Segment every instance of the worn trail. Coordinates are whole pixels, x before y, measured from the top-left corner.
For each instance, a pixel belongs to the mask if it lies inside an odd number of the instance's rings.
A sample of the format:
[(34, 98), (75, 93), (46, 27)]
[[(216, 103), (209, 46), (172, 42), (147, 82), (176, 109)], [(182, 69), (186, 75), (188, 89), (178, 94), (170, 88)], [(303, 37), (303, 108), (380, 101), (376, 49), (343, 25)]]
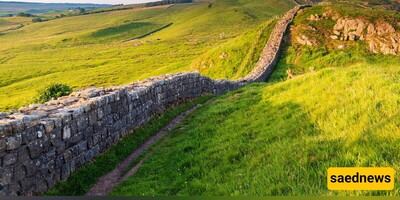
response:
[[(147, 150), (163, 136), (178, 125), (185, 117), (194, 111), (201, 106), (200, 104), (183, 113), (174, 119), (167, 125), (146, 141), (138, 148), (134, 151), (122, 162), (112, 171), (105, 175), (100, 178), (97, 182), (86, 194), (88, 196), (105, 196), (112, 191), (113, 188), (124, 180), (128, 178), (136, 173), (143, 163), (152, 152), (148, 153), (136, 166), (131, 169), (126, 173), (124, 173), (134, 160), (135, 160)], [(206, 104), (211, 101), (210, 99)]]

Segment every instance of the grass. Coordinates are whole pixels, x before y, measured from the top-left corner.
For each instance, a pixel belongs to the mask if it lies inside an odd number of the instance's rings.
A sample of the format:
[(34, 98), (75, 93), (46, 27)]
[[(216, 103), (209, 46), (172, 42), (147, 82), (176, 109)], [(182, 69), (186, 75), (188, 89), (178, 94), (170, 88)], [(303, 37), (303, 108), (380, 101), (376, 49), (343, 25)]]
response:
[(98, 157), (92, 162), (83, 166), (75, 172), (65, 181), (60, 182), (53, 188), (49, 191), (45, 193), (45, 195), (52, 196), (73, 196), (84, 195), (96, 182), (99, 178), (112, 170), (138, 147), (145, 141), (169, 123), (173, 119), (185, 111), (199, 104), (204, 103), (213, 96), (207, 95), (168, 110), (162, 114), (153, 118), (148, 124), (141, 128), (135, 130), (129, 135), (125, 137), (119, 142), (113, 146), (106, 152)]
[(122, 5), (106, 7), (100, 8), (96, 8), (92, 10), (88, 11), (85, 12), (87, 13), (94, 13), (109, 12), (117, 10), (121, 10), (130, 9), (140, 8), (144, 7), (144, 4), (132, 4), (130, 5)]
[[(112, 195), (133, 196), (158, 196), (163, 195), (196, 196), (200, 195), (217, 196), (320, 195), (326, 196), (343, 195), (400, 195), (400, 183), (396, 183), (394, 191), (328, 191), (326, 184), (326, 172), (329, 167), (391, 167), (400, 171), (399, 137), (400, 129), (400, 57), (376, 55), (368, 53), (364, 42), (345, 42), (347, 48), (342, 51), (337, 50), (337, 41), (328, 40), (334, 22), (330, 20), (311, 22), (305, 19), (310, 15), (332, 9), (344, 15), (364, 16), (365, 11), (358, 9), (348, 11), (354, 7), (339, 3), (328, 7), (318, 6), (306, 10), (292, 22), (296, 27), (291, 33), (276, 70), (268, 83), (257, 83), (222, 96), (192, 113), (157, 146), (138, 172), (113, 190)], [(29, 102), (29, 94), (42, 84), (55, 80), (75, 87), (117, 85), (159, 74), (184, 70), (197, 70), (214, 78), (238, 78), (247, 72), (256, 60), (276, 20), (271, 20), (272, 14), (280, 14), (291, 3), (279, 1), (246, 1), (222, 0), (211, 3), (202, 3), (138, 11), (127, 10), (79, 16), (79, 29), (73, 18), (65, 18), (62, 27), (54, 22), (31, 25), (17, 32), (0, 36), (0, 43), (5, 39), (25, 38), (13, 43), (7, 40), (5, 46), (0, 48), (0, 67), (0, 98), (9, 100), (0, 103), (0, 108), (7, 109)], [(52, 195), (83, 195), (99, 177), (111, 170), (141, 143), (180, 113), (196, 104), (192, 103), (167, 112), (142, 129), (137, 130), (92, 163), (81, 168), (66, 181), (59, 184), (47, 194)], [(127, 35), (157, 30), (157, 26), (168, 24), (172, 25), (142, 39), (119, 43)], [(296, 36), (304, 34), (317, 38), (318, 46), (312, 47), (301, 46), (293, 42)], [(369, 12), (365, 17), (371, 20), (399, 19), (390, 11)], [(297, 76), (292, 80), (285, 80), (287, 68), (292, 68)], [(22, 37), (28, 29), (36, 33), (31, 37)], [(89, 39), (97, 30), (101, 39)], [(316, 73), (308, 73), (308, 67), (316, 67)], [(110, 43), (98, 42), (106, 38), (112, 38)], [(318, 33), (310, 31), (308, 25), (316, 28)], [(29, 45), (20, 46), (24, 39)], [(95, 23), (102, 18), (102, 23)], [(45, 42), (40, 40), (49, 37)], [(204, 97), (203, 102), (210, 97)]]
[(125, 41), (140, 38), (142, 38), (163, 28), (171, 24), (164, 25), (154, 24), (147, 22), (134, 22), (126, 24), (102, 29), (101, 29), (93, 33), (89, 37), (86, 41), (88, 41), (92, 40), (97, 42), (100, 43), (108, 41)]
[[(295, 18), (293, 23), (296, 27), (291, 32), (288, 41), (285, 45), (276, 70), (272, 75), (268, 83), (260, 83), (251, 85), (218, 98), (212, 103), (200, 108), (183, 121), (179, 128), (173, 130), (137, 173), (113, 190), (112, 195), (119, 196), (167, 196), (171, 195), (186, 196), (283, 196), (315, 195), (319, 196), (376, 195), (398, 196), (400, 192), (400, 183), (395, 183), (395, 189), (391, 191), (328, 191), (326, 183), (328, 167), (392, 167), (396, 170), (400, 170), (399, 138), (400, 128), (400, 73), (399, 57), (370, 54), (367, 50), (364, 42), (346, 42), (347, 48), (343, 51), (337, 50), (337, 43), (327, 39), (334, 24), (331, 20), (312, 22), (305, 19), (315, 13), (321, 14), (328, 9), (334, 9), (346, 14), (352, 7), (347, 8), (342, 4), (334, 4), (329, 7), (317, 6), (306, 10)], [(293, 42), (300, 33), (316, 38), (318, 46), (311, 47), (301, 46)], [(383, 11), (367, 16), (378, 20), (387, 16), (391, 19), (392, 11)], [(292, 68), (297, 76), (292, 80), (286, 80), (286, 68)], [(307, 26), (312, 26), (317, 29), (317, 34), (308, 30)], [(316, 67), (316, 73), (309, 73), (309, 67)], [(353, 14), (357, 16), (357, 10), (352, 10)], [(364, 16), (362, 11), (358, 16)]]
[[(376, 63), (400, 63), (400, 57), (375, 54), (369, 52), (367, 43), (362, 41), (335, 41), (330, 38), (334, 26), (336, 22), (330, 19), (325, 19), (318, 22), (306, 20), (312, 14), (322, 14), (330, 10), (339, 13), (343, 16), (360, 18), (371, 21), (400, 21), (400, 16), (391, 11), (376, 11), (372, 12), (364, 9), (355, 9), (345, 4), (332, 4), (332, 6), (316, 6), (310, 9), (307, 9), (296, 17), (293, 24), (296, 28), (291, 31), (288, 41), (283, 49), (281, 58), (278, 63), (277, 69), (270, 78), (270, 82), (278, 82), (286, 79), (286, 69), (291, 68), (296, 76), (308, 72), (310, 67), (314, 67), (317, 71), (322, 69), (335, 67), (344, 68), (352, 65), (359, 64), (369, 65)], [(305, 35), (315, 39), (319, 43), (315, 46), (307, 46), (301, 45), (296, 42), (296, 36)], [(341, 50), (337, 49), (339, 45), (346, 45), (346, 50)], [(313, 27), (318, 31), (313, 31), (308, 27)], [(352, 13), (350, 16), (346, 13)]]
[[(260, 51), (265, 44), (259, 43), (254, 43), (254, 38), (250, 34), (257, 36), (256, 32), (262, 28), (262, 24), (277, 15), (282, 14), (294, 6), (293, 0), (273, 0), (269, 1), (257, 0), (217, 0), (210, 9), (207, 2), (202, 2), (191, 4), (179, 4), (169, 8), (161, 7), (149, 9), (135, 9), (106, 12), (81, 16), (67, 17), (39, 23), (30, 23), (23, 28), (0, 35), (0, 100), (0, 110), (7, 111), (33, 102), (37, 90), (55, 82), (70, 85), (74, 90), (92, 86), (96, 87), (127, 84), (135, 81), (162, 74), (197, 70), (194, 64), (198, 58), (206, 54), (203, 58), (212, 59), (208, 56), (221, 56), (209, 53), (213, 49), (224, 52), (232, 51), (232, 46), (240, 47), (247, 43), (254, 46)], [(216, 69), (204, 71), (203, 75), (211, 75), (215, 77), (234, 78), (244, 74), (260, 52), (254, 52), (231, 54), (229, 58), (234, 61), (247, 60), (239, 74), (232, 73), (234, 66), (225, 67), (227, 72)], [(146, 37), (134, 40), (130, 39), (147, 34)], [(160, 30), (160, 28), (171, 23), (172, 25)], [(265, 42), (266, 34), (259, 40)], [(253, 57), (248, 59), (244, 56)], [(241, 38), (247, 41), (236, 39)]]
[[(369, 1), (361, 0), (346, 0), (344, 4), (348, 7), (350, 2), (350, 5), (355, 6), (355, 8), (366, 8), (365, 3), (368, 3), (368, 7), (370, 8), (377, 9), (386, 9), (390, 7), (391, 6), (398, 6), (400, 2), (399, 2), (395, 0), (367, 0)], [(337, 3), (339, 2), (340, 4), (341, 0), (329, 0), (329, 1)]]
[(226, 196), (313, 195), (399, 195), (400, 186), (397, 182), (393, 191), (379, 191), (334, 192), (328, 190), (326, 184), (326, 172), (329, 167), (392, 167), (399, 171), (399, 153), (400, 113), (400, 83), (400, 67), (397, 63), (387, 64), (355, 65), (347, 68), (329, 68), (321, 70), (315, 74), (306, 74), (289, 81), (273, 84), (254, 84), (218, 98), (212, 103), (200, 108), (184, 120), (180, 128), (169, 134), (167, 139), (144, 164), (138, 173), (113, 190), (112, 195), (135, 196), (171, 195), (194, 196), (200, 195), (213, 196)]
[(23, 17), (3, 17), (1, 18), (0, 19), (0, 32), (5, 31), (11, 28), (18, 26), (20, 24), (24, 24), (33, 22), (31, 18)]
[(203, 74), (207, 74), (210, 78), (220, 79), (229, 77), (231, 79), (237, 79), (242, 78), (248, 74), (254, 67), (260, 57), (260, 53), (266, 44), (273, 29), (278, 19), (274, 19), (264, 23), (257, 28), (246, 33), (232, 40), (212, 49), (194, 61), (191, 65), (192, 68)]

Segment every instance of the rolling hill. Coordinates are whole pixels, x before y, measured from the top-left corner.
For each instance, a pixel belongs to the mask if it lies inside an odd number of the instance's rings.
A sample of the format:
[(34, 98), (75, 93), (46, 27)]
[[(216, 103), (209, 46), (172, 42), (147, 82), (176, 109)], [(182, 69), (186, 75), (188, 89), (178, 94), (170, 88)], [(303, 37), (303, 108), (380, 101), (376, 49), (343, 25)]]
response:
[(329, 167), (391, 167), (399, 171), (399, 154), (398, 135), (400, 131), (399, 117), (400, 87), (398, 82), (400, 69), (399, 64), (384, 66), (376, 64), (366, 66), (360, 65), (344, 68), (335, 68), (325, 69), (313, 74), (308, 74), (293, 80), (270, 85), (265, 83), (252, 85), (226, 95), (192, 113), (179, 127), (169, 133), (168, 137), (150, 150), (151, 154), (136, 174), (114, 189), (111, 195), (124, 196), (163, 196), (167, 195), (194, 196), (285, 196), (320, 195), (324, 196), (349, 195), (399, 195), (399, 182), (395, 186), (395, 191), (375, 191), (335, 192), (327, 190), (326, 171)]
[(19, 2), (14, 2), (0, 1), (0, 16), (5, 15), (11, 14), (14, 15), (18, 14), (20, 12), (24, 12), (32, 14), (40, 14), (57, 11), (62, 11), (79, 8), (89, 8), (91, 9), (105, 7), (111, 6), (108, 4), (85, 4), (63, 3), (41, 3)]
[[(198, 104), (204, 104), (187, 116), (181, 123), (130, 165), (131, 169), (134, 165), (143, 161), (136, 173), (113, 189), (111, 196), (163, 196), (168, 195), (189, 196), (284, 196), (320, 195), (324, 196), (369, 195), (396, 196), (400, 194), (400, 183), (396, 183), (393, 191), (331, 191), (327, 189), (326, 172), (329, 167), (390, 167), (400, 171), (399, 137), (400, 131), (400, 14), (395, 11), (396, 1), (337, 1), (332, 0), (318, 3), (299, 12), (288, 31), (276, 69), (267, 82), (253, 84), (208, 101), (212, 96), (205, 96), (180, 106), (154, 118), (149, 124), (135, 131), (91, 163), (82, 167), (46, 194), (51, 195), (81, 195), (86, 193), (99, 177), (111, 170), (145, 140), (165, 126), (180, 113)], [(3, 29), (0, 39), (0, 110), (10, 110), (33, 102), (37, 90), (51, 83), (66, 83), (75, 89), (124, 84), (156, 75), (184, 71), (198, 71), (212, 78), (240, 79), (252, 69), (279, 16), (296, 4), (292, 1), (270, 0), (217, 0), (190, 4), (144, 7), (63, 18), (40, 23), (24, 22), (25, 18), (1, 18), (0, 25)], [(4, 28), (20, 24), (24, 26), (14, 30)], [(292, 77), (288, 78), (287, 71), (293, 71)]]
[[(0, 33), (0, 98), (8, 100), (0, 102), (0, 110), (6, 110), (15, 109), (34, 102), (37, 90), (55, 82), (67, 84), (76, 89), (94, 86), (98, 87), (124, 84), (143, 79), (151, 76), (174, 72), (198, 70), (199, 57), (205, 54), (214, 54), (208, 52), (220, 52), (237, 51), (250, 45), (261, 51), (263, 43), (269, 36), (262, 30), (271, 28), (274, 21), (268, 22), (272, 18), (285, 12), (294, 6), (293, 0), (252, 1), (220, 0), (213, 2), (200, 2), (196, 3), (133, 9), (69, 17), (38, 23), (24, 23), (24, 27), (14, 30)], [(217, 68), (209, 69), (203, 74), (216, 77), (233, 78), (242, 76), (252, 69), (251, 63), (257, 62), (259, 52), (244, 52), (228, 54), (228, 59), (239, 65), (244, 58), (243, 70), (226, 73)], [(15, 18), (0, 18), (0, 29), (15, 20)], [(260, 41), (253, 39), (257, 34)], [(249, 57), (246, 62), (245, 56)]]
[[(400, 88), (399, 81), (400, 60), (399, 56), (371, 52), (369, 44), (372, 39), (352, 41), (331, 39), (333, 28), (338, 19), (333, 20), (329, 17), (318, 20), (310, 19), (311, 14), (321, 16), (326, 13), (346, 19), (355, 18), (366, 21), (388, 22), (395, 27), (400, 18), (397, 12), (380, 10), (370, 11), (353, 4), (332, 2), (334, 4), (323, 4), (306, 9), (298, 15), (295, 19), (276, 70), (267, 83), (254, 84), (223, 96), (196, 111), (175, 129), (161, 142), (149, 151), (149, 157), (136, 174), (114, 189), (111, 195), (142, 195), (147, 196), (172, 195), (195, 196), (201, 195), (212, 196), (243, 196), (320, 195), (324, 196), (349, 195), (399, 195), (398, 182), (393, 191), (328, 191), (326, 170), (330, 167), (391, 167), (399, 171), (399, 146), (397, 142), (400, 131)], [(289, 67), (294, 71), (295, 77), (288, 81), (286, 71)], [(297, 39), (304, 34), (312, 44)], [(309, 72), (311, 66), (317, 72)], [(347, 48), (340, 49), (341, 44)]]

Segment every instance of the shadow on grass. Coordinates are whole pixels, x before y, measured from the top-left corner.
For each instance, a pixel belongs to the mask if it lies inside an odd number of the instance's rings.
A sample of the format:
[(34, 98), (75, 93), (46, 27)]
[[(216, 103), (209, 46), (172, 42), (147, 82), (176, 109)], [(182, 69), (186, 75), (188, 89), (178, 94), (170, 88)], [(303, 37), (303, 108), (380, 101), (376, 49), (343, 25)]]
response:
[[(372, 135), (368, 136), (362, 135), (352, 143), (347, 142), (346, 137), (330, 137), (318, 129), (318, 125), (311, 120), (308, 112), (300, 105), (291, 101), (283, 102), (272, 101), (263, 97), (263, 90), (267, 84), (254, 84), (245, 88), (219, 98), (210, 104), (198, 109), (182, 122), (181, 126), (168, 135), (166, 140), (144, 164), (137, 174), (115, 188), (111, 195), (133, 196), (172, 195), (195, 196), (199, 195), (226, 196), (256, 196), (315, 195), (387, 195), (389, 192), (332, 192), (327, 189), (327, 179), (326, 175), (328, 167), (349, 167), (374, 165), (370, 162), (360, 162), (360, 159), (370, 159), (381, 166), (385, 165), (390, 166), (394, 163), (388, 157), (396, 158), (396, 155), (389, 155), (390, 151), (382, 151), (381, 147), (385, 147), (385, 140), (380, 140)], [(389, 194), (397, 194), (396, 190)]]

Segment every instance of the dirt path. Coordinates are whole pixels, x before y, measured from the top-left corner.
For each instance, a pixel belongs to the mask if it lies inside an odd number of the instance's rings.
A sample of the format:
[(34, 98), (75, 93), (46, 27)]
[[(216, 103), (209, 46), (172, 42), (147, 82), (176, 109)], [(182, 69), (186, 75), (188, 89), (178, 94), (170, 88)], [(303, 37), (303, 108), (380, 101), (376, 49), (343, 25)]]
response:
[(135, 174), (142, 165), (145, 160), (153, 153), (149, 152), (138, 164), (125, 174), (124, 173), (133, 161), (136, 159), (148, 149), (163, 136), (178, 125), (186, 116), (196, 110), (196, 109), (202, 105), (198, 105), (181, 114), (170, 122), (168, 125), (163, 128), (158, 132), (146, 141), (138, 148), (134, 151), (122, 162), (112, 171), (105, 175), (100, 178), (97, 182), (86, 194), (86, 196), (105, 196), (111, 192), (114, 187), (126, 179)]

